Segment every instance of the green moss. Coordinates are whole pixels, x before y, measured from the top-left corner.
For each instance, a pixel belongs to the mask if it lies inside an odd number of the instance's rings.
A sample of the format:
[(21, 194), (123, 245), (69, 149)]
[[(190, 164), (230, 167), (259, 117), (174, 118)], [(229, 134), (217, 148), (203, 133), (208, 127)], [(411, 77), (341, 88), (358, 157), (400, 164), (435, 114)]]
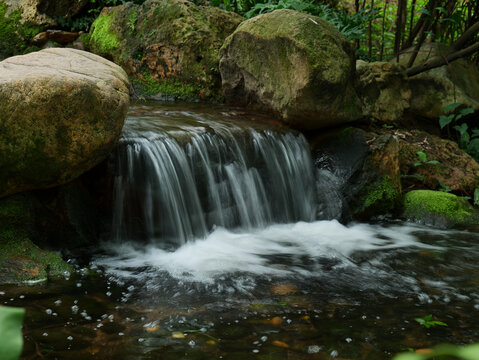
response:
[(136, 89), (140, 95), (147, 96), (174, 97), (173, 98), (181, 100), (196, 100), (201, 98), (204, 96), (217, 101), (221, 101), (220, 94), (213, 94), (207, 85), (198, 85), (180, 81), (179, 79), (165, 79), (161, 81), (158, 81), (153, 78), (150, 73), (143, 71), (142, 76), (143, 80), (137, 79), (133, 79), (132, 81), (135, 85)]
[(21, 24), (22, 15), (22, 11), (19, 9), (12, 12), (7, 16), (8, 7), (4, 2), (0, 0), (0, 59), (15, 55), (23, 54), (27, 52), (31, 52), (29, 45), (30, 40), (42, 30), (37, 26), (32, 25), (28, 23)]
[(29, 239), (33, 222), (33, 206), (32, 199), (26, 194), (19, 194), (0, 200), (0, 283), (16, 283), (28, 281), (37, 281), (44, 280), (49, 276), (54, 276), (62, 274), (67, 271), (72, 271), (71, 266), (63, 261), (61, 257), (55, 253), (42, 250)]
[(359, 204), (357, 213), (360, 218), (368, 218), (375, 215), (385, 214), (396, 210), (399, 202), (400, 194), (394, 181), (389, 176), (385, 175), (378, 181), (368, 186), (363, 190), (358, 203)]
[(112, 54), (118, 50), (120, 45), (117, 35), (113, 30), (112, 24), (113, 18), (113, 14), (106, 14), (108, 15), (99, 16), (94, 22), (90, 31), (90, 43), (92, 47), (101, 54)]
[(404, 209), (403, 216), (407, 219), (425, 224), (437, 226), (445, 228), (452, 227), (458, 225), (470, 225), (479, 223), (479, 214), (469, 203), (466, 199), (457, 196), (453, 194), (438, 191), (426, 190), (415, 190), (406, 194), (404, 200)]

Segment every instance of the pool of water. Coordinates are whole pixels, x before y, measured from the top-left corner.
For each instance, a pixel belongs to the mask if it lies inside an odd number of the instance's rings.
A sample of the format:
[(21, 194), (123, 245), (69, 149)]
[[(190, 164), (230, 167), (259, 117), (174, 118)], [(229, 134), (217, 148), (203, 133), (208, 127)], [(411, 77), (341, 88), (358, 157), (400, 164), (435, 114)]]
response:
[[(0, 286), (0, 304), (26, 307), (23, 359), (332, 359), (389, 359), (397, 352), (428, 347), (441, 343), (466, 344), (479, 341), (479, 234), (471, 230), (440, 231), (405, 223), (342, 225), (335, 221), (270, 225), (263, 229), (242, 231), (217, 228), (205, 238), (189, 242), (173, 251), (154, 246), (107, 242), (92, 250), (92, 257), (85, 264), (71, 259), (77, 270), (69, 276), (30, 286)], [(413, 319), (430, 315), (448, 325), (425, 329)]]

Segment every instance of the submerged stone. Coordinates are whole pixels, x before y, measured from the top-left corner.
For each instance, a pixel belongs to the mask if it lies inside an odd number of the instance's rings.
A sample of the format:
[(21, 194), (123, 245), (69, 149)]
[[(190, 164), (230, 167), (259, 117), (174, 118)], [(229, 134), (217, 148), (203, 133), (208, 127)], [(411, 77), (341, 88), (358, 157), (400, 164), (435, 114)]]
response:
[(149, 0), (141, 5), (130, 3), (104, 9), (93, 24), (90, 31), (90, 50), (111, 60), (124, 68), (133, 80), (136, 95), (158, 99), (218, 100), (221, 96), (221, 81), (218, 68), (219, 58), (219, 50), (225, 39), (241, 21), (242, 17), (232, 12), (227, 12), (211, 6), (198, 6), (191, 2), (182, 0)]
[(277, 114), (287, 123), (296, 128), (307, 130), (318, 129), (356, 120), (362, 116), (360, 103), (353, 87), (355, 69), (353, 51), (348, 40), (326, 21), (314, 16), (290, 10), (278, 10), (271, 13), (261, 15), (243, 22), (225, 42), (221, 51), (220, 69), (225, 96), (228, 102), (235, 105), (251, 105), (263, 110)]
[(451, 228), (457, 226), (475, 225), (479, 223), (479, 212), (464, 198), (449, 193), (429, 190), (415, 190), (409, 192), (405, 195), (403, 217), (409, 220), (423, 224), (443, 228)]
[(129, 102), (129, 88), (127, 76), (120, 67), (96, 55), (73, 49), (49, 49), (35, 53), (10, 58), (0, 63), (0, 197), (26, 190), (51, 187), (71, 181), (106, 158), (119, 139)]

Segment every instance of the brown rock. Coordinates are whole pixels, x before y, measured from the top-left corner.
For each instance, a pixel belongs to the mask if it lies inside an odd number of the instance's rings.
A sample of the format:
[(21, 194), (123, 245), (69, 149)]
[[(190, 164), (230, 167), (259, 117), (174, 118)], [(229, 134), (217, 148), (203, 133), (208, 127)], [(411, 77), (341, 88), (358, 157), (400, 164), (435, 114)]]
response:
[(35, 36), (31, 41), (32, 44), (35, 45), (40, 46), (47, 42), (48, 40), (48, 33), (46, 32), (41, 32)]
[(0, 63), (0, 197), (29, 189), (48, 188), (71, 181), (100, 162), (105, 159), (119, 138), (125, 118), (129, 100), (128, 80), (123, 70), (116, 65), (96, 55), (72, 49), (56, 49), (45, 50), (21, 56), (12, 57)]
[(365, 116), (370, 116), (381, 121), (388, 122), (392, 122), (399, 119), (403, 116), (405, 110), (409, 109), (409, 103), (411, 96), (408, 80), (405, 70), (401, 65), (384, 62), (377, 62), (369, 63), (359, 60), (356, 63), (357, 83), (356, 88), (362, 104), (362, 110)]
[[(458, 144), (452, 141), (440, 138), (422, 131), (416, 130), (407, 131), (403, 130), (395, 130), (394, 133), (400, 140), (399, 144), (400, 148), (399, 156), (401, 174), (403, 175), (402, 181), (405, 189), (422, 188), (437, 190), (442, 189), (438, 181), (439, 179), (454, 192), (464, 195), (471, 196), (473, 195), (475, 188), (479, 186), (479, 164), (469, 155), (459, 148)], [(418, 150), (425, 153), (428, 161), (433, 160), (439, 161), (439, 164), (422, 164), (418, 166), (413, 165), (420, 160), (417, 155)], [(425, 178), (417, 179), (416, 174)]]
[(56, 42), (62, 44), (66, 44), (70, 43), (74, 41), (78, 38), (79, 34), (80, 33), (74, 32), (69, 32), (61, 30), (47, 30), (47, 32), (48, 40)]

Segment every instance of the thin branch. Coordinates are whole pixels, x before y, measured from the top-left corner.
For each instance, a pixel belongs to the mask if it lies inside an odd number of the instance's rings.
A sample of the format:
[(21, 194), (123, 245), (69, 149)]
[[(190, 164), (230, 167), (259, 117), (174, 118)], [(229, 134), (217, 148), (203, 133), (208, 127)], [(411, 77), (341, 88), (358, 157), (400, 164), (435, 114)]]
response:
[(446, 56), (442, 57), (443, 56), (437, 56), (422, 64), (408, 69), (406, 70), (406, 74), (410, 77), (431, 69), (442, 66), (453, 61), (458, 59), (469, 55), (479, 50), (479, 42), (478, 42), (464, 49), (450, 53)]

